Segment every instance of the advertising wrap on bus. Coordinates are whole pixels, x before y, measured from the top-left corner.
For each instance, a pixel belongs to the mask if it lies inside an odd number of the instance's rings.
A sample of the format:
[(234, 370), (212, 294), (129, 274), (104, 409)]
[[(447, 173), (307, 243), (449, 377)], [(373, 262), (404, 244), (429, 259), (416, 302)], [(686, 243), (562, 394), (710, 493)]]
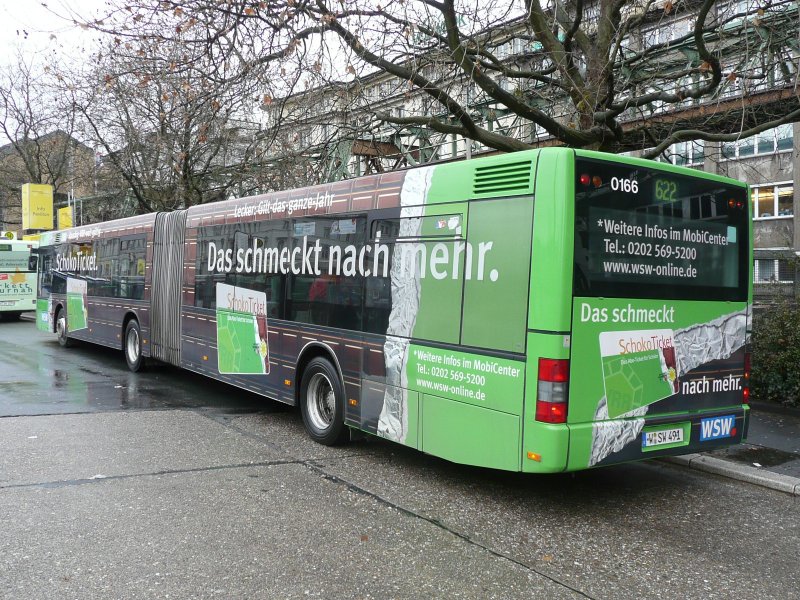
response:
[[(746, 189), (650, 169), (581, 159), (577, 161), (575, 265), (571, 362), (582, 374), (571, 379), (570, 396), (595, 402), (571, 402), (569, 422), (574, 424), (571, 462), (588, 466), (630, 460), (652, 450), (702, 444), (725, 438), (742, 438), (744, 426), (741, 405), (746, 382), (744, 369), (748, 326), (748, 218)], [(700, 422), (689, 419), (692, 412), (714, 410), (724, 413), (718, 418), (730, 425), (722, 436), (704, 436)], [(613, 185), (593, 185), (593, 177)]]
[(218, 367), (220, 374), (249, 374), (264, 375), (270, 373), (266, 293), (218, 283), (216, 287), (217, 295), (216, 311), (217, 329)]
[(67, 347), (73, 338), (120, 349), (133, 372), (154, 358), (298, 407), (307, 432), (317, 443), (336, 444), (358, 429), (458, 463), (524, 472), (556, 472), (713, 448), (741, 441), (747, 429), (747, 343), (749, 315), (751, 238), (746, 186), (721, 177), (635, 159), (556, 147), (435, 165), (203, 205), (42, 235), (39, 319)]
[[(36, 273), (15, 273), (0, 273), (0, 306), (5, 307), (12, 306), (16, 306), (19, 301), (24, 300), (29, 300), (35, 295), (36, 287)], [(25, 306), (23, 310), (32, 310), (33, 306)]]
[[(454, 202), (447, 171), (427, 166), (403, 173), (397, 209), (373, 219), (299, 218), (292, 223), (290, 241), (254, 224), (242, 224), (240, 241), (215, 236), (199, 243), (198, 276), (235, 278), (243, 284), (235, 287), (218, 279), (214, 287), (218, 373), (226, 375), (262, 375), (270, 373), (268, 327), (278, 309), (271, 291), (257, 291), (244, 282), (265, 276), (297, 276), (293, 291), (299, 319), (348, 325), (360, 311), (361, 285), (367, 291), (363, 327), (383, 336), (381, 365), (365, 367), (361, 401), (347, 407), (347, 420), (366, 431), (417, 448), (433, 449), (446, 443), (460, 444), (462, 433), (447, 426), (451, 413), (472, 405), (487, 413), (482, 420), (498, 420), (493, 433), (506, 446), (515, 438), (523, 408), (525, 369), (525, 328), (530, 261), (530, 247), (533, 207), (530, 196), (503, 198), (470, 206)], [(503, 449), (490, 463), (505, 468), (519, 468), (519, 451)], [(258, 209), (237, 208), (236, 214), (271, 213), (268, 202), (261, 202)], [(427, 421), (427, 440), (418, 423)], [(476, 458), (488, 449), (475, 446)], [(470, 352), (468, 347), (483, 348), (483, 352)], [(486, 350), (507, 355), (488, 356)], [(530, 175), (531, 162), (524, 166)]]

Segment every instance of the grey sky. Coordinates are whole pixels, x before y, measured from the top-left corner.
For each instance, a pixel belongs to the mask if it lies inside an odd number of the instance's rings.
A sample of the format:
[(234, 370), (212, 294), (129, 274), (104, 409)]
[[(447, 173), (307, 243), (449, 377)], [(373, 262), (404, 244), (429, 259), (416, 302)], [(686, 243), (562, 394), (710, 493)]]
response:
[(46, 2), (47, 8), (37, 1), (31, 2), (23, 0), (0, 0), (0, 63), (5, 64), (12, 61), (18, 47), (26, 54), (41, 52), (61, 46), (69, 50), (81, 48), (98, 35), (94, 32), (85, 30), (74, 25), (64, 18), (72, 14), (87, 16), (95, 15), (106, 3), (102, 0), (53, 0)]

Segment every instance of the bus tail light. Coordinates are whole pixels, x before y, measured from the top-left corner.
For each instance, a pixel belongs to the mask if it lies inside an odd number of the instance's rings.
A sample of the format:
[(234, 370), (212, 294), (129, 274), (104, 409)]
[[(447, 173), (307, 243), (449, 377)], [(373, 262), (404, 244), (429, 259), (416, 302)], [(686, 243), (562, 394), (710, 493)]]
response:
[(749, 404), (750, 396), (750, 385), (751, 363), (751, 352), (746, 350), (744, 355), (743, 396), (743, 404)]
[(584, 186), (589, 186), (590, 184), (597, 188), (601, 187), (603, 182), (601, 177), (597, 175), (591, 175), (587, 173), (584, 173), (579, 175), (579, 182)]
[(728, 200), (728, 204), (729, 208), (734, 209), (741, 209), (745, 207), (744, 202), (732, 198)]
[(556, 359), (540, 358), (538, 364), (537, 398), (536, 403), (536, 421), (548, 423), (565, 423), (567, 418), (567, 393), (569, 374), (569, 361), (565, 359)]

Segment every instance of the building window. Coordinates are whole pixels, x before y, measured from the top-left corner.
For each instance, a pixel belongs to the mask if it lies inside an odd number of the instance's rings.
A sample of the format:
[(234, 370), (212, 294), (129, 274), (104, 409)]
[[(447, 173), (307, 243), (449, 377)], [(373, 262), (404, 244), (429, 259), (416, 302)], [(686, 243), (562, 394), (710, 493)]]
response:
[(680, 142), (669, 147), (665, 152), (666, 158), (663, 155), (659, 160), (680, 166), (701, 166), (704, 161), (704, 144), (703, 140), (696, 140), (694, 141)]
[(744, 157), (751, 156), (755, 154), (755, 138), (758, 136), (752, 136), (741, 141), (738, 145), (738, 149), (739, 157)]
[(794, 269), (790, 261), (779, 259), (756, 259), (754, 262), (754, 283), (792, 283), (794, 280)]
[(792, 124), (785, 124), (773, 129), (767, 130), (750, 137), (741, 139), (734, 142), (723, 142), (722, 147), (722, 159), (746, 158), (751, 156), (771, 154), (776, 152), (791, 151), (793, 147), (793, 129)]
[(754, 12), (758, 8), (756, 3), (752, 0), (739, 0), (732, 3), (731, 6), (734, 14), (748, 14)]
[(758, 140), (757, 145), (757, 154), (766, 154), (774, 152), (775, 146), (774, 131), (767, 131), (756, 135)]
[(776, 133), (776, 143), (777, 151), (792, 150), (793, 148), (793, 125), (791, 123), (782, 125), (775, 129)]
[(692, 31), (693, 21), (686, 19), (677, 19), (660, 22), (657, 27), (644, 32), (642, 35), (643, 48), (647, 48), (658, 44), (662, 44), (682, 38)]
[(751, 194), (752, 212), (754, 219), (759, 219), (775, 217), (785, 217), (793, 215), (793, 198), (794, 194), (793, 183), (790, 181), (780, 183), (759, 185), (751, 187)]

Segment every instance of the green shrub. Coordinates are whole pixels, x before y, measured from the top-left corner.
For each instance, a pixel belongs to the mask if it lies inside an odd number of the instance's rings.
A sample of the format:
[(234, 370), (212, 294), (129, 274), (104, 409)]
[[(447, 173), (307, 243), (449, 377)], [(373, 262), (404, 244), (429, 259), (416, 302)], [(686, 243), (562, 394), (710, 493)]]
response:
[(777, 402), (794, 406), (800, 405), (800, 308), (796, 303), (783, 299), (776, 304), (756, 309), (753, 322), (752, 342), (751, 396), (752, 400)]

